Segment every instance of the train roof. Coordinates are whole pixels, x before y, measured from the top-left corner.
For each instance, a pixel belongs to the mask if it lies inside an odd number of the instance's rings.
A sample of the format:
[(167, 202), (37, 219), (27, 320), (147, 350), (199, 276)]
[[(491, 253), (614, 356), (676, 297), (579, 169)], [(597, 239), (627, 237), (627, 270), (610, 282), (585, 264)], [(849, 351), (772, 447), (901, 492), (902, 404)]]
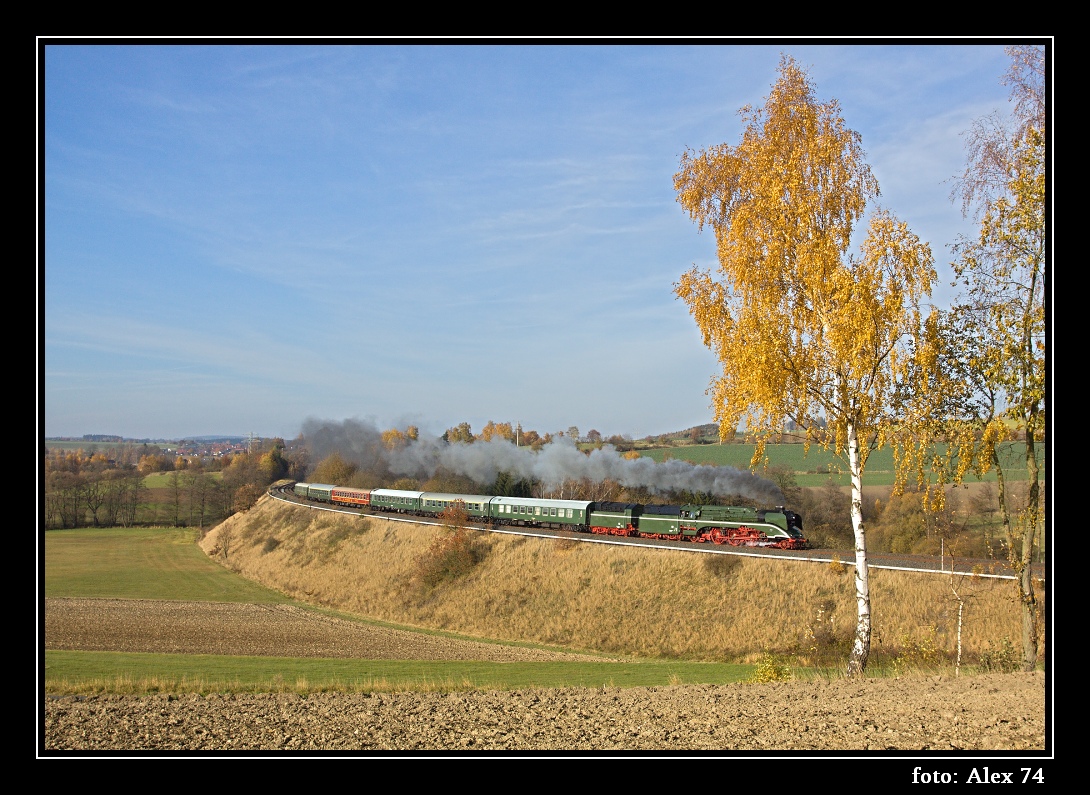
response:
[(431, 492), (423, 492), (420, 496), (424, 499), (432, 499), (446, 501), (457, 501), (481, 503), (487, 503), (494, 498), (490, 495), (441, 493)]
[(527, 505), (545, 507), (557, 507), (586, 509), (592, 502), (588, 501), (533, 498), (517, 497), (496, 497), (491, 501), (495, 504)]
[(377, 496), (406, 497), (419, 499), (425, 492), (420, 491), (416, 491), (389, 489), (371, 489), (372, 497)]

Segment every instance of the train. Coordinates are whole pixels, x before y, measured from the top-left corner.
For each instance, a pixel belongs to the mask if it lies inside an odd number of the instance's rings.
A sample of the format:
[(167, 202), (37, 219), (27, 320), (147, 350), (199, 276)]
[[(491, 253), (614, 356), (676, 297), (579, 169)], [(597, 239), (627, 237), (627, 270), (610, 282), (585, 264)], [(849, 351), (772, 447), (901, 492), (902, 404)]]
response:
[(443, 493), (378, 488), (365, 489), (326, 484), (298, 482), (293, 485), (293, 494), (308, 500), (368, 510), (374, 513), (401, 514), (434, 518), (453, 505), (461, 505), (471, 521), (498, 526), (543, 527), (606, 535), (717, 544), (741, 547), (767, 547), (788, 550), (809, 549), (810, 545), (803, 533), (802, 516), (782, 506), (761, 509), (739, 506), (686, 504), (672, 505)]

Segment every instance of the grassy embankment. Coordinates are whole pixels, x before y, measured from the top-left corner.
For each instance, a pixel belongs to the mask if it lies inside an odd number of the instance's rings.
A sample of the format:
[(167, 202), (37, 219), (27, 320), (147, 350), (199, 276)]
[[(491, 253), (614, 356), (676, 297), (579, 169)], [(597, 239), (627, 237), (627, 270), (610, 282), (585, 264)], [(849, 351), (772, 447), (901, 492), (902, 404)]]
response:
[[(472, 636), (555, 644), (580, 650), (657, 659), (752, 662), (765, 653), (792, 657), (796, 664), (839, 665), (855, 623), (854, 587), (850, 567), (702, 553), (683, 545), (671, 551), (528, 538), (484, 533), (475, 539), (477, 564), (467, 576), (429, 589), (419, 582), (419, 559), (442, 529), (356, 517), (286, 505), (266, 497), (246, 514), (234, 517), (210, 533), (201, 545), (213, 555), (225, 532), (232, 538), (226, 565), (267, 586), (311, 602), (394, 623), (448, 630)], [(871, 571), (875, 634), (874, 652), (880, 665), (924, 639), (948, 653), (956, 648), (957, 603), (950, 586), (955, 584), (968, 607), (961, 637), (964, 653), (979, 654), (1004, 637), (1017, 638), (1020, 626), (1012, 581), (876, 570)]]

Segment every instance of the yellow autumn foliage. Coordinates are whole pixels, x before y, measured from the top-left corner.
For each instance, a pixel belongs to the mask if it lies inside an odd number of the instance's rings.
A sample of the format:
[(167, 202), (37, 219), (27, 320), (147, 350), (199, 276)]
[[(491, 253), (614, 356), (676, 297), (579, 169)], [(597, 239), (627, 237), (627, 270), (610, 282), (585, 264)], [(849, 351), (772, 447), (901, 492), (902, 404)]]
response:
[(929, 246), (885, 208), (873, 209), (858, 253), (849, 253), (856, 233), (880, 188), (865, 159), (859, 134), (846, 127), (837, 101), (818, 102), (810, 78), (792, 58), (784, 56), (779, 67), (780, 76), (762, 108), (742, 108), (747, 125), (737, 146), (722, 144), (698, 153), (686, 152), (674, 180), (678, 200), (701, 229), (711, 227), (717, 240), (717, 272), (691, 269), (674, 285), (723, 369), (708, 389), (722, 440), (743, 426), (756, 443), (752, 466), (762, 463), (765, 442), (792, 420), (805, 434), (805, 444), (816, 441), (846, 459), (852, 482), (851, 511), (856, 540), (856, 586), (859, 620), (848, 673), (859, 674), (865, 669), (871, 634), (870, 603), (861, 503), (862, 478), (869, 452), (891, 441), (917, 416), (930, 416), (941, 397), (940, 335), (935, 313), (923, 310), (937, 276)]

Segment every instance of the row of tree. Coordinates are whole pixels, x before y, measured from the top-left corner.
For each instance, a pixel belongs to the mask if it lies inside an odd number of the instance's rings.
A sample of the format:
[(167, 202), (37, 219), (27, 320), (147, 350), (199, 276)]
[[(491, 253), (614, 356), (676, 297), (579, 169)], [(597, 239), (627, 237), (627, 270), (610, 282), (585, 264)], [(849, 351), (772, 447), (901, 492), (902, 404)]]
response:
[(571, 426), (565, 431), (541, 434), (535, 430), (525, 430), (520, 425), (507, 422), (497, 423), (489, 419), (479, 434), (474, 434), (470, 423), (463, 422), (446, 430), (441, 438), (450, 443), (470, 443), (498, 439), (505, 440), (517, 445), (537, 450), (559, 438), (565, 437), (577, 444), (588, 444), (596, 446), (611, 444), (622, 452), (633, 448), (633, 441), (630, 436), (617, 434), (607, 437), (597, 430), (592, 428), (584, 437), (577, 426)]
[[(206, 463), (201, 460), (170, 457), (170, 467), (163, 467), (162, 460), (169, 457), (160, 450), (145, 450), (136, 462), (122, 458), (109, 458), (102, 452), (87, 454), (82, 451), (47, 451), (44, 464), (44, 520), (46, 529), (91, 526), (128, 526), (146, 524), (207, 527), (236, 512), (250, 507), (273, 481), (302, 474), (306, 456), (298, 451), (286, 452), (282, 438), (265, 441), (256, 451), (229, 456)], [(165, 473), (165, 484), (154, 488), (147, 487), (146, 476), (160, 472)]]
[[(1012, 62), (1002, 81), (1011, 88), (1013, 122), (994, 114), (977, 122), (969, 132), (968, 159), (952, 196), (979, 222), (979, 235), (957, 241), (953, 265), (962, 294), (949, 310), (929, 305), (936, 275), (931, 249), (887, 208), (873, 207), (880, 188), (864, 157), (859, 134), (847, 127), (836, 101), (819, 102), (810, 78), (790, 56), (782, 58), (778, 78), (762, 108), (743, 108), (746, 124), (740, 143), (684, 154), (674, 180), (678, 200), (698, 226), (715, 232), (718, 272), (691, 269), (674, 285), (723, 368), (710, 390), (716, 419), (725, 439), (744, 426), (757, 443), (754, 465), (763, 458), (763, 444), (790, 421), (805, 434), (806, 443), (819, 443), (842, 457), (851, 475), (850, 507), (856, 556), (857, 629), (846, 671), (862, 675), (868, 662), (872, 628), (862, 487), (869, 452), (891, 444), (899, 461), (898, 488), (915, 479), (930, 510), (942, 509), (948, 483), (957, 483), (968, 473), (995, 470), (1010, 562), (1019, 573), (1019, 598), (1023, 607), (1023, 666), (1030, 670), (1037, 664), (1037, 601), (1029, 565), (1042, 517), (1036, 444), (1044, 439), (1047, 281), (1045, 47), (1021, 44), (1007, 49)], [(1013, 426), (1025, 443), (1026, 493), (1017, 505), (1008, 497), (998, 447)], [(858, 255), (848, 251), (867, 213), (869, 218)], [(946, 442), (946, 456), (934, 457), (935, 442)]]

